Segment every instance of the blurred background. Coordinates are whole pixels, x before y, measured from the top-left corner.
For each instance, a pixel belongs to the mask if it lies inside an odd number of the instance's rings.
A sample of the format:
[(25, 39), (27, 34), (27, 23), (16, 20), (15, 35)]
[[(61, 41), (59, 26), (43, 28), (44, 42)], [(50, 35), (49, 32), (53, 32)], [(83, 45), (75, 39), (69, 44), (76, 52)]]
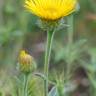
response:
[[(18, 61), (18, 55), (20, 51), (21, 50), (25, 50), (34, 57), (37, 62), (38, 67), (38, 71), (41, 71), (43, 68), (44, 51), (44, 47), (46, 39), (46, 32), (42, 31), (37, 25), (37, 17), (26, 11), (23, 6), (24, 6), (24, 0), (0, 0), (0, 90), (10, 93), (11, 88), (12, 86), (11, 85), (10, 76), (16, 74), (16, 65)], [(86, 62), (90, 62), (91, 55), (93, 56), (95, 51), (96, 54), (96, 0), (78, 0), (78, 1), (80, 5), (80, 10), (74, 14), (74, 35), (72, 48), (71, 52), (75, 52), (76, 53), (72, 53), (72, 57), (64, 56), (66, 55), (65, 50), (67, 50), (67, 35), (66, 28), (61, 30), (57, 32), (55, 36), (54, 41), (52, 52), (52, 56), (50, 70), (51, 71), (50, 76), (51, 79), (54, 79), (54, 74), (58, 73), (62, 70), (63, 70), (62, 66), (69, 61), (70, 58), (72, 58), (72, 64), (74, 60), (74, 64), (73, 65), (77, 68), (72, 72), (74, 73), (73, 78), (75, 81), (77, 85), (77, 82), (79, 87), (78, 87), (73, 94), (75, 95), (73, 96), (90, 96), (92, 95), (88, 95), (89, 90), (88, 92), (89, 85), (86, 73), (86, 69), (84, 65), (83, 68), (81, 62), (82, 57)], [(5, 95), (8, 96), (12, 96), (10, 95)], [(82, 94), (84, 95), (79, 95)]]

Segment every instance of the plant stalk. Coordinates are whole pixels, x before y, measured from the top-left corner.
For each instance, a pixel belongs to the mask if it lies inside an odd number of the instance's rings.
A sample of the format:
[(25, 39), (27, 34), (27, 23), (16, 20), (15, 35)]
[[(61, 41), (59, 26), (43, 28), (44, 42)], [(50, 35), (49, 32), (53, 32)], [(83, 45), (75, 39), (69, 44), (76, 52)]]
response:
[(73, 21), (73, 15), (71, 15), (68, 17), (68, 21), (67, 21), (69, 26), (67, 30), (68, 32), (68, 42), (69, 46), (72, 45), (73, 41), (73, 35), (74, 33), (73, 24), (74, 26)]
[(67, 70), (66, 74), (67, 82), (69, 80), (70, 76), (71, 66), (72, 68), (71, 64), (72, 66), (71, 62), (72, 63), (71, 59), (72, 60), (71, 58), (73, 57), (70, 57), (71, 47), (73, 43), (73, 33), (74, 35), (73, 31), (74, 33), (73, 26), (73, 15), (70, 15), (67, 20), (67, 22), (69, 26), (67, 30), (68, 34), (68, 42), (69, 52), (68, 56), (69, 54), (69, 59), (67, 63), (68, 63), (67, 66)]
[(49, 67), (50, 57), (51, 53), (52, 43), (55, 31), (47, 31), (47, 42), (46, 47), (45, 56), (44, 69), (44, 73), (46, 77), (46, 79), (44, 81), (44, 85), (45, 87), (44, 86), (45, 90), (44, 88), (45, 92), (45, 96), (48, 96), (48, 79)]
[(28, 96), (27, 88), (28, 84), (28, 75), (24, 74), (24, 89), (23, 96)]

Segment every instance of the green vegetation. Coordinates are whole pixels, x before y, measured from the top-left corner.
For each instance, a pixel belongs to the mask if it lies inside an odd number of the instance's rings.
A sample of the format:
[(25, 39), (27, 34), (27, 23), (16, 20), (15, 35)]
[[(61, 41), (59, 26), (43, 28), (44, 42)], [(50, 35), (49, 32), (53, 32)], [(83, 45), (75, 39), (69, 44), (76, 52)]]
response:
[[(51, 57), (49, 69), (49, 78), (47, 82), (48, 84), (48, 96), (96, 96), (96, 1), (94, 0), (78, 0), (80, 6), (80, 10), (78, 10), (73, 14), (65, 18), (62, 24), (64, 23), (64, 27), (63, 25), (56, 31), (52, 45)], [(44, 74), (44, 60), (46, 37), (47, 33), (42, 30), (38, 24), (37, 17), (29, 13), (25, 10), (23, 6), (24, 4), (24, 0), (0, 0), (0, 96), (22, 96), (22, 94), (24, 90), (24, 79), (24, 74), (21, 73), (18, 69), (18, 60), (19, 54), (21, 50), (25, 50), (28, 54), (32, 55), (35, 59), (37, 64), (37, 68), (33, 73), (28, 76), (27, 87), (27, 95), (25, 96), (44, 96), (44, 82), (42, 81), (46, 80), (46, 76)]]

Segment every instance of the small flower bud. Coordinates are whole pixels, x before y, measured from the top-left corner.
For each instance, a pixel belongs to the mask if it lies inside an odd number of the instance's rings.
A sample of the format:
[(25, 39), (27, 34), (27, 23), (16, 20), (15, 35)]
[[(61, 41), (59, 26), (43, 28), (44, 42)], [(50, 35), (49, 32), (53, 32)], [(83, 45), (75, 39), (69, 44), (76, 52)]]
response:
[(20, 52), (19, 61), (19, 67), (20, 71), (26, 74), (27, 74), (35, 70), (36, 68), (36, 64), (32, 56), (28, 54), (24, 51), (22, 51)]

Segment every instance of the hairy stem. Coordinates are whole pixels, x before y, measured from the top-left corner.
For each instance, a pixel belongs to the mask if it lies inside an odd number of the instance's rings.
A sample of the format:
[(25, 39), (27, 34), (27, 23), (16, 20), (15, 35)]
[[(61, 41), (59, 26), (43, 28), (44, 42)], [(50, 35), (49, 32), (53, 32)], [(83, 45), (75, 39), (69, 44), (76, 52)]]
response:
[(25, 75), (24, 73), (24, 89), (23, 96), (28, 96), (27, 90), (28, 82), (28, 75)]
[(50, 57), (51, 53), (52, 43), (55, 31), (48, 31), (47, 34), (47, 41), (45, 54), (45, 58), (44, 69), (44, 73), (46, 77), (45, 81), (44, 79), (45, 92), (45, 96), (48, 96), (48, 79), (49, 67)]
[(71, 51), (70, 50), (72, 49), (70, 49), (72, 45), (73, 41), (73, 15), (71, 15), (68, 17), (68, 21), (67, 21), (69, 26), (67, 30), (68, 32), (68, 41), (69, 51), (69, 55), (68, 53), (69, 57), (69, 60), (67, 62), (67, 68), (66, 77), (68, 81), (70, 77), (70, 76), (71, 66), (72, 68), (71, 64), (72, 66), (71, 62), (72, 63), (71, 59), (72, 60), (71, 58), (73, 57), (70, 57), (70, 53)]
[(69, 26), (67, 30), (68, 32), (68, 44), (71, 45), (72, 45), (73, 41), (73, 15), (72, 15), (68, 17), (68, 24)]

